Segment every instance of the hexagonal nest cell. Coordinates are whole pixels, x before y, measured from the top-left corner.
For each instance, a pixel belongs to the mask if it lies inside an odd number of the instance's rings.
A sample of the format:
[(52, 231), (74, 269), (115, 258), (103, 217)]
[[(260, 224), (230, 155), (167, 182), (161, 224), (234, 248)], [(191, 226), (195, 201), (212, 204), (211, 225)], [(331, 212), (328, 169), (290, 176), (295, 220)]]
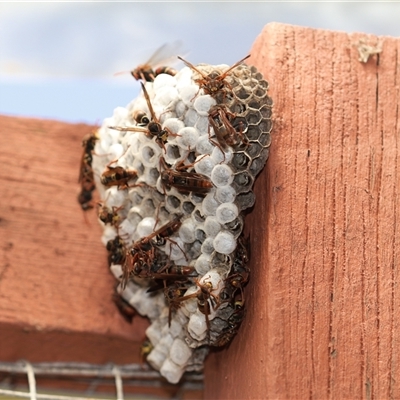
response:
[(147, 345), (147, 361), (170, 382), (177, 383), (186, 370), (201, 370), (210, 346), (224, 346), (234, 337), (244, 317), (244, 287), (250, 276), (248, 265), (248, 243), (243, 236), (244, 212), (254, 204), (253, 183), (268, 159), (270, 143), (272, 100), (267, 96), (268, 84), (256, 68), (240, 62), (231, 67), (224, 65), (214, 66), (203, 64), (196, 66), (182, 60), (188, 65), (177, 73), (152, 75), (142, 86), (142, 93), (125, 108), (117, 107), (112, 117), (105, 119), (98, 130), (84, 139), (84, 154), (81, 173), (82, 190), (79, 200), (84, 209), (90, 208), (91, 192), (97, 187), (102, 201), (99, 211), (99, 219), (104, 228), (102, 240), (108, 251), (111, 271), (119, 282), (118, 293), (133, 308), (152, 322), (146, 333), (151, 346)]

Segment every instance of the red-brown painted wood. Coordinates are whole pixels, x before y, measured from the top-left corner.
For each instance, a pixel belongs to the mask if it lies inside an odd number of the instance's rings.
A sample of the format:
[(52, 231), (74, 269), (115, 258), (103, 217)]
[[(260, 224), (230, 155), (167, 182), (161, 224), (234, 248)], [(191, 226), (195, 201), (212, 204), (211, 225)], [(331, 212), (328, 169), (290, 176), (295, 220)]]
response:
[[(32, 362), (72, 362), (128, 364), (141, 362), (140, 349), (149, 321), (136, 315), (131, 326), (119, 313), (111, 298), (115, 281), (108, 268), (106, 251), (100, 240), (102, 231), (97, 219), (95, 209), (87, 212), (86, 218), (77, 201), (79, 191), (78, 178), (79, 166), (82, 153), (81, 141), (84, 135), (94, 128), (83, 124), (75, 125), (55, 121), (0, 116), (1, 149), (0, 154), (0, 324), (0, 361), (12, 362), (23, 359)], [(179, 386), (165, 385), (161, 387), (125, 389), (125, 394), (129, 392), (155, 395), (161, 398), (169, 398), (180, 391)], [(183, 392), (183, 398), (201, 398), (201, 391), (197, 390)], [(63, 382), (53, 382), (52, 387), (65, 387)], [(77, 388), (76, 384), (71, 384), (71, 388)], [(38, 377), (38, 382), (42, 382), (43, 378)]]
[[(400, 340), (399, 335), (400, 291), (398, 286), (400, 249), (398, 232), (400, 172), (399, 165), (399, 61), (400, 39), (326, 31), (274, 23), (266, 26), (253, 45), (249, 62), (259, 68), (270, 83), (270, 93), (274, 101), (274, 123), (270, 159), (255, 183), (256, 205), (245, 221), (251, 237), (251, 279), (245, 291), (247, 314), (238, 335), (227, 349), (215, 353), (207, 360), (205, 382), (205, 399), (298, 399), (302, 398), (335, 399), (355, 398), (376, 399), (400, 397)], [(360, 39), (372, 46), (381, 46), (381, 53), (370, 57), (367, 63), (360, 62), (357, 47)]]
[[(147, 323), (138, 317), (133, 325), (127, 324), (119, 314), (110, 299), (112, 292), (114, 280), (108, 269), (106, 250), (100, 241), (101, 229), (94, 210), (87, 213), (87, 222), (77, 201), (79, 164), (82, 152), (81, 141), (84, 134), (91, 131), (92, 127), (83, 125), (74, 125), (53, 121), (5, 117), (1, 117), (0, 124), (2, 142), (0, 179), (2, 190), (2, 198), (0, 208), (1, 259), (0, 278), (0, 320), (2, 324), (16, 326), (32, 332), (55, 331), (82, 334), (86, 333), (139, 342)], [(3, 353), (8, 348), (0, 346), (0, 359), (7, 360)], [(139, 359), (136, 353), (135, 360)]]

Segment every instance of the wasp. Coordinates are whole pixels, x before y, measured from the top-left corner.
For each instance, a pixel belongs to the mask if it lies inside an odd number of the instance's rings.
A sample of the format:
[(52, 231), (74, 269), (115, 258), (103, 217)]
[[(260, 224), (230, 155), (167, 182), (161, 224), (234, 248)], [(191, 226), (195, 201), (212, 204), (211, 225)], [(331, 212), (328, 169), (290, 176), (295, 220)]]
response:
[[(177, 41), (178, 42), (164, 44), (157, 49), (151, 56), (148, 61), (136, 67), (136, 68), (129, 72), (136, 80), (140, 80), (149, 82), (153, 82), (156, 76), (163, 73), (168, 74), (172, 76), (176, 75), (177, 71), (171, 67), (165, 66), (158, 66), (163, 63), (167, 62), (174, 56), (175, 56), (182, 44), (181, 42)], [(127, 72), (120, 72), (115, 75), (118, 75)]]
[(145, 243), (140, 244), (140, 241), (134, 244), (131, 248), (127, 250), (125, 262), (122, 266), (123, 273), (121, 283), (123, 290), (126, 286), (126, 285), (130, 278), (131, 274), (141, 277), (146, 277), (146, 271), (151, 268), (151, 267), (156, 260), (154, 247), (151, 242)]
[[(197, 298), (198, 310), (206, 316), (206, 320), (207, 328), (210, 329), (210, 323), (208, 319), (208, 315), (212, 312), (211, 311), (209, 300), (213, 298), (219, 303), (219, 299), (212, 294), (213, 286), (211, 282), (205, 282), (202, 284), (196, 279), (196, 284), (199, 288), (196, 296)], [(217, 307), (211, 306), (215, 309)]]
[(149, 82), (153, 82), (156, 76), (157, 76), (163, 73), (169, 75), (174, 76), (178, 73), (177, 72), (174, 68), (166, 66), (160, 67), (159, 67), (154, 70), (147, 64), (142, 64), (130, 72), (133, 77), (137, 80), (143, 80)]
[(234, 311), (228, 319), (227, 321), (228, 323), (227, 327), (222, 330), (216, 339), (211, 346), (220, 347), (224, 346), (229, 343), (236, 334), (240, 325), (241, 324), (245, 314), (245, 310), (242, 303), (239, 301), (234, 303)]
[[(109, 129), (114, 129), (120, 131), (125, 131), (142, 132), (146, 134), (146, 136), (150, 138), (155, 137), (155, 142), (166, 152), (165, 144), (168, 142), (168, 136), (180, 136), (172, 132), (167, 128), (163, 128), (153, 109), (148, 93), (142, 81), (141, 84), (146, 101), (151, 115), (151, 120), (148, 122), (146, 121), (147, 126), (125, 127), (110, 126)], [(135, 120), (143, 118), (143, 114), (133, 115)], [(143, 125), (143, 122), (140, 124)]]
[(210, 139), (213, 144), (226, 151), (228, 148), (228, 146), (234, 146), (238, 145), (242, 141), (246, 145), (248, 145), (248, 142), (243, 133), (242, 124), (240, 124), (240, 128), (239, 132), (234, 128), (230, 120), (231, 119), (235, 118), (235, 114), (228, 111), (224, 106), (219, 105), (215, 105), (210, 108), (208, 118), (209, 122), (213, 129), (218, 142), (218, 144), (214, 142)]
[(171, 276), (188, 276), (193, 277), (193, 274), (197, 274), (195, 268), (192, 266), (181, 266), (183, 265), (176, 266), (178, 265), (168, 266), (167, 264), (167, 266), (160, 269), (156, 272), (156, 276), (154, 277), (162, 279), (168, 278)]
[(83, 151), (80, 164), (80, 168), (78, 181), (81, 185), (81, 191), (78, 197), (78, 202), (80, 203), (82, 210), (86, 211), (87, 210), (93, 208), (92, 197), (92, 193), (95, 189), (94, 177), (93, 173), (92, 164), (93, 157), (92, 154), (98, 137), (94, 131), (84, 136), (82, 143)]
[(137, 171), (133, 170), (127, 170), (120, 166), (112, 167), (110, 164), (116, 161), (112, 161), (111, 163), (106, 166), (106, 170), (102, 174), (100, 180), (103, 185), (107, 187), (116, 186), (120, 189), (126, 189), (132, 187), (140, 186), (141, 184), (130, 186), (128, 183), (132, 180), (136, 180), (138, 176)]
[(84, 136), (82, 143), (83, 151), (81, 159), (79, 177), (78, 182), (80, 183), (85, 180), (93, 182), (94, 180), (93, 176), (92, 163), (93, 158), (92, 154), (94, 150), (96, 142), (99, 139), (95, 132), (93, 132)]
[[(117, 188), (122, 190), (134, 187), (143, 186), (143, 183), (129, 185), (130, 180), (137, 180), (138, 174), (136, 170), (126, 169), (120, 166), (111, 167), (111, 164), (116, 163), (119, 159), (109, 162), (106, 166), (106, 170), (101, 174), (100, 180), (103, 185), (107, 187), (117, 186)], [(129, 148), (129, 145), (123, 154), (124, 155)]]
[(201, 78), (195, 79), (195, 82), (204, 90), (205, 94), (208, 94), (213, 97), (216, 98), (218, 94), (224, 90), (225, 86), (227, 86), (232, 90), (230, 84), (225, 80), (226, 78), (232, 70), (241, 64), (251, 56), (249, 54), (245, 57), (237, 62), (226, 70), (225, 72), (221, 73), (218, 71), (213, 71), (209, 74), (205, 74), (189, 62), (178, 56), (178, 58), (194, 71), (201, 75)]
[[(177, 231), (182, 224), (180, 220), (183, 214), (179, 214), (171, 221), (162, 226), (149, 235), (139, 240), (133, 244), (127, 253), (129, 257), (129, 265), (126, 261), (123, 267), (123, 287), (125, 287), (131, 273), (137, 276), (152, 278), (151, 266), (156, 259), (154, 246), (159, 246), (164, 244), (166, 238), (176, 245), (180, 248), (178, 244), (171, 239), (169, 237)], [(151, 241), (155, 237), (155, 242)], [(184, 250), (180, 249), (184, 255)]]
[[(208, 335), (210, 331), (210, 321), (207, 315), (211, 314), (211, 308), (215, 309), (219, 307), (220, 301), (218, 297), (212, 293), (215, 290), (211, 281), (204, 280), (202, 284), (199, 279), (196, 278), (195, 281), (198, 290), (194, 293), (177, 298), (172, 301), (175, 302), (182, 302), (192, 298), (197, 298), (197, 302), (198, 308), (201, 313), (205, 315), (206, 322)], [(214, 301), (215, 305), (211, 303)]]
[(160, 175), (161, 183), (166, 190), (170, 190), (172, 186), (177, 189), (180, 193), (188, 193), (193, 192), (197, 194), (206, 194), (213, 188), (213, 184), (208, 177), (202, 174), (194, 172), (183, 171), (193, 166), (195, 164), (184, 165), (182, 161), (177, 164), (174, 169), (169, 168), (164, 159), (162, 157), (159, 161), (163, 164), (164, 168)]
[(141, 245), (149, 242), (151, 239), (156, 238), (156, 243), (159, 247), (164, 244), (164, 240), (170, 236), (174, 233), (180, 228), (182, 224), (181, 219), (184, 214), (178, 214), (174, 219), (167, 223), (162, 226), (146, 237), (141, 239), (139, 242)]
[(186, 266), (171, 264), (170, 260), (163, 262), (165, 264), (160, 266), (160, 258), (158, 257), (152, 261), (154, 261), (152, 265), (148, 266), (140, 271), (138, 276), (149, 279), (154, 279), (155, 285), (148, 289), (147, 292), (152, 292), (157, 291), (161, 289), (167, 290), (167, 287), (169, 287), (171, 280), (174, 284), (177, 282), (181, 283), (188, 282), (190, 278), (194, 278), (199, 275), (196, 271), (194, 266)]
[(238, 238), (238, 244), (235, 255), (235, 259), (233, 265), (233, 271), (235, 271), (236, 266), (245, 267), (249, 261), (250, 257), (250, 253), (249, 238), (250, 237), (244, 238), (244, 234)]
[(249, 268), (246, 266), (249, 260), (248, 239), (245, 239), (241, 236), (238, 241), (238, 245), (235, 256), (235, 259), (232, 265), (231, 271), (229, 275), (226, 279), (226, 281), (230, 286), (233, 292), (231, 297), (233, 298), (237, 290), (240, 290), (241, 302), (244, 305), (244, 299), (243, 288), (249, 280), (250, 272)]
[(149, 279), (160, 280), (164, 281), (164, 286), (160, 286), (153, 289), (156, 290), (165, 287), (165, 281), (185, 280), (197, 276), (197, 272), (193, 266), (178, 266), (174, 265), (170, 266), (166, 265), (166, 266), (156, 269), (151, 266), (146, 270), (141, 269), (141, 271), (136, 274), (140, 277)]
[(169, 307), (169, 317), (168, 315), (169, 327), (171, 324), (172, 312), (177, 311), (180, 307), (181, 299), (183, 298), (185, 293), (190, 286), (182, 282), (174, 282), (173, 284), (165, 287), (164, 290), (164, 295)]
[(85, 181), (82, 185), (82, 187), (81, 191), (78, 196), (78, 201), (80, 204), (83, 211), (86, 211), (93, 208), (93, 203), (92, 201), (93, 197), (92, 193), (95, 189), (95, 185), (94, 182)]
[(118, 211), (123, 207), (117, 207), (113, 206), (111, 209), (105, 205), (101, 203), (98, 203), (99, 207), (98, 212), (98, 216), (101, 221), (105, 224), (109, 224), (117, 228), (120, 220), (122, 219), (118, 213)]
[(153, 232), (149, 235), (141, 239), (133, 244), (130, 250), (131, 255), (133, 255), (137, 252), (142, 250), (144, 248), (149, 245), (150, 241), (154, 238), (156, 238), (155, 245), (159, 246), (163, 245), (166, 238), (167, 238), (173, 234), (179, 229), (182, 224), (181, 219), (184, 214), (178, 214), (173, 220), (165, 224), (158, 229)]
[(124, 266), (126, 261), (126, 248), (125, 243), (120, 236), (117, 235), (114, 239), (109, 240), (106, 245), (106, 248), (109, 253), (108, 258), (108, 262), (110, 266), (113, 265), (120, 265)]
[(140, 110), (137, 110), (133, 112), (132, 117), (134, 119), (138, 126), (144, 127), (148, 125), (150, 122), (150, 120), (145, 112)]

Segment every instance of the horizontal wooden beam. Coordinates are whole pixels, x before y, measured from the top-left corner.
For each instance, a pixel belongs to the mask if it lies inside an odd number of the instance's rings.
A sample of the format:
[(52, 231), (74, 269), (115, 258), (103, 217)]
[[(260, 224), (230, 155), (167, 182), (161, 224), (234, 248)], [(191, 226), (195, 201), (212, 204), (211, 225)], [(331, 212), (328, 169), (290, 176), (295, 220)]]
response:
[[(94, 210), (87, 212), (87, 221), (77, 201), (79, 191), (78, 174), (81, 155), (81, 141), (84, 134), (93, 128), (85, 125), (74, 125), (53, 121), (5, 117), (1, 117), (2, 143), (0, 178), (3, 192), (0, 208), (0, 222), (2, 261), (0, 272), (0, 322), (12, 326), (20, 326), (26, 332), (75, 332), (81, 334), (89, 333), (101, 336), (139, 342), (143, 339), (143, 332), (148, 322), (138, 317), (133, 325), (126, 323), (110, 300), (113, 291), (114, 279), (108, 270), (106, 250), (100, 241), (101, 231)], [(137, 353), (134, 360), (140, 360)], [(0, 352), (0, 358), (5, 359)]]
[[(112, 297), (115, 281), (108, 268), (106, 249), (101, 242), (102, 229), (98, 222), (95, 210), (88, 211), (85, 216), (77, 201), (79, 191), (78, 178), (79, 166), (82, 153), (81, 141), (84, 135), (94, 128), (83, 124), (74, 125), (56, 121), (0, 116), (1, 141), (0, 166), (1, 201), (0, 208), (0, 361), (17, 361), (22, 359), (32, 362), (81, 362), (97, 364), (133, 364), (142, 362), (140, 350), (148, 323), (146, 319), (136, 315), (131, 325), (125, 321), (112, 301)], [(180, 389), (168, 384), (152, 388), (136, 387), (133, 392), (168, 398)], [(201, 390), (187, 390), (186, 397), (201, 396)]]

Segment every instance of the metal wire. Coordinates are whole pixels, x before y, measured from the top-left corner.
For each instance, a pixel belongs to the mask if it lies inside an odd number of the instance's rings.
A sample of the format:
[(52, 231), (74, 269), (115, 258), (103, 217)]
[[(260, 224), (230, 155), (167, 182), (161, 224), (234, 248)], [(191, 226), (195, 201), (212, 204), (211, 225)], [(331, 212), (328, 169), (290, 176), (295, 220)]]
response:
[[(103, 400), (91, 397), (74, 397), (58, 395), (37, 394), (36, 383), (36, 376), (64, 376), (82, 378), (96, 378), (113, 379), (115, 387), (116, 400), (124, 400), (123, 381), (132, 385), (142, 387), (160, 387), (169, 385), (159, 373), (142, 364), (130, 364), (117, 366), (112, 364), (102, 365), (96, 365), (85, 363), (63, 363), (59, 362), (51, 363), (31, 363), (23, 361), (13, 363), (5, 362), (0, 362), (0, 372), (7, 372), (16, 374), (27, 375), (29, 392), (25, 392), (2, 389), (0, 389), (0, 394), (4, 394), (27, 398), (31, 400), (49, 399), (62, 400)], [(198, 373), (186, 373), (182, 379), (181, 390), (201, 390), (203, 387), (203, 375)]]
[(115, 383), (117, 395), (117, 400), (124, 400), (123, 391), (123, 386), (122, 381), (121, 374), (118, 368), (119, 367), (114, 366), (113, 368), (113, 372), (115, 377)]
[(26, 362), (25, 365), (25, 369), (26, 369), (29, 387), (29, 391), (30, 399), (32, 400), (36, 400), (36, 382), (35, 378), (34, 371), (31, 364), (28, 362)]
[[(39, 399), (61, 400), (105, 400), (103, 399), (96, 398), (82, 397), (73, 397), (60, 395), (36, 394), (36, 399), (41, 400)], [(32, 398), (30, 393), (11, 390), (8, 390), (0, 389), (0, 394), (9, 395), (16, 397), (28, 398)]]

